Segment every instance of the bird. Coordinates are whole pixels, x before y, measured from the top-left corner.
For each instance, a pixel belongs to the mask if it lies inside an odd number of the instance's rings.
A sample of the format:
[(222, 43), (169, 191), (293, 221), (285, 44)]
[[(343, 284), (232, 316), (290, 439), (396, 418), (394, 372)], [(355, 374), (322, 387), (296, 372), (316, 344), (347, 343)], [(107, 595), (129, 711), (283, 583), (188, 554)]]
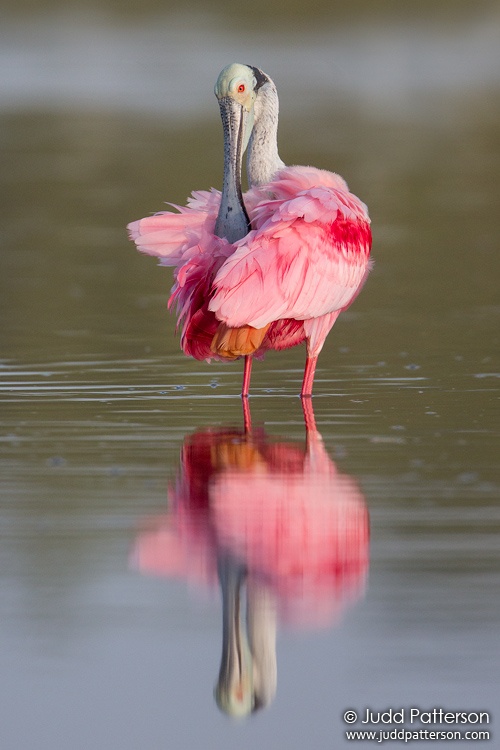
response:
[[(270, 76), (254, 66), (233, 63), (222, 70), (215, 86), (224, 128), (224, 174), (222, 191), (194, 191), (185, 206), (172, 205), (178, 213), (167, 211), (128, 224), (129, 235), (140, 251), (159, 257), (162, 265), (174, 266), (174, 283), (168, 306), (176, 304), (183, 352), (198, 359), (227, 361), (245, 357), (242, 396), (248, 397), (253, 356), (260, 357), (269, 349), (281, 350), (306, 342), (306, 360), (300, 397), (311, 397), (318, 357), (327, 336), (340, 313), (350, 306), (361, 290), (371, 268), (371, 225), (366, 205), (349, 190), (345, 181), (338, 174), (311, 166), (286, 166), (279, 156), (277, 140), (279, 101), (276, 87)], [(247, 176), (250, 188), (243, 196), (241, 186), (242, 155), (247, 147)]]

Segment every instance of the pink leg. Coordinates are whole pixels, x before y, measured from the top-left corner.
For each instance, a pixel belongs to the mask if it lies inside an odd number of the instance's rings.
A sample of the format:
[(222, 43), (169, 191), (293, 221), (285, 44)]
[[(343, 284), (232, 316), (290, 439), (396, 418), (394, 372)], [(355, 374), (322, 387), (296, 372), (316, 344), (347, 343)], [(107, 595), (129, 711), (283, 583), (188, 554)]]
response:
[(312, 390), (316, 366), (318, 358), (317, 355), (313, 357), (307, 357), (305, 366), (304, 375), (301, 393), (301, 397), (310, 397), (312, 394)]
[(245, 358), (242, 389), (241, 397), (248, 397), (249, 393), (250, 382), (252, 366), (252, 356), (248, 354)]
[(244, 421), (244, 430), (245, 434), (250, 435), (252, 430), (251, 420), (251, 416), (249, 402), (248, 398), (242, 398), (243, 413)]

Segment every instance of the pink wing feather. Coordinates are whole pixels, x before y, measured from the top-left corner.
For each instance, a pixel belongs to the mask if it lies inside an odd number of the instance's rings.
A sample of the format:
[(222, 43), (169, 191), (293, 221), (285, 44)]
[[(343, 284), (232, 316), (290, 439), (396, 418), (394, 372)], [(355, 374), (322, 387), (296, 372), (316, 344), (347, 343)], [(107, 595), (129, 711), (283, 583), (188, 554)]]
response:
[(186, 206), (178, 206), (170, 203), (178, 212), (166, 211), (160, 212), (131, 223), (127, 227), (130, 238), (141, 252), (160, 258), (162, 265), (179, 266), (193, 254), (194, 250), (201, 241), (206, 233), (213, 233), (221, 196), (220, 191), (213, 189), (209, 191), (196, 191), (191, 194)]
[[(214, 235), (215, 223), (219, 208), (221, 192), (211, 188), (211, 191), (194, 191), (184, 207), (171, 204), (176, 212), (164, 211), (128, 224), (129, 235), (141, 252), (158, 257), (161, 265), (174, 266), (174, 282), (168, 304), (169, 308), (175, 304), (177, 308), (178, 326), (181, 330), (181, 347), (184, 353), (199, 359), (223, 359), (211, 351), (210, 345), (219, 324), (213, 313), (208, 310), (212, 282), (218, 270), (234, 250), (234, 246)], [(255, 196), (246, 194), (244, 202), (252, 208), (256, 202)]]
[(250, 215), (256, 229), (236, 244), (236, 249), (219, 269), (213, 284), (214, 293), (208, 307), (221, 320), (231, 327), (249, 325), (260, 328), (273, 321), (284, 319), (305, 320), (338, 313), (349, 305), (360, 290), (368, 272), (371, 235), (366, 206), (349, 192), (344, 181), (337, 175), (310, 167), (291, 167), (281, 170), (274, 181), (261, 189), (261, 194), (273, 194), (275, 199), (261, 200)]
[(158, 257), (161, 265), (174, 266), (174, 282), (168, 304), (169, 308), (175, 303), (177, 307), (178, 325), (181, 329), (181, 347), (185, 353), (199, 359), (209, 359), (214, 358), (210, 345), (218, 324), (213, 313), (207, 309), (211, 283), (216, 273), (233, 249), (227, 241), (214, 236), (215, 222), (219, 208), (221, 193), (213, 188), (211, 191), (197, 191), (192, 193), (185, 207), (171, 204), (178, 212), (164, 211), (131, 223), (128, 227), (129, 235), (141, 252)]
[(269, 348), (283, 349), (309, 339), (311, 353), (318, 353), (327, 334), (339, 313), (351, 303), (361, 288), (370, 267), (369, 256), (371, 237), (368, 214), (365, 205), (349, 192), (346, 183), (338, 175), (311, 167), (290, 167), (282, 169), (271, 183), (248, 191), (243, 198), (254, 229), (240, 242), (232, 244), (213, 235), (221, 194), (216, 190), (193, 192), (186, 206), (173, 206), (178, 212), (165, 211), (128, 224), (129, 235), (140, 251), (158, 257), (161, 265), (174, 266), (174, 283), (168, 307), (176, 302), (183, 352), (198, 359), (222, 359), (211, 351), (211, 342), (221, 320), (231, 327), (247, 325), (260, 328), (272, 323), (257, 356)]

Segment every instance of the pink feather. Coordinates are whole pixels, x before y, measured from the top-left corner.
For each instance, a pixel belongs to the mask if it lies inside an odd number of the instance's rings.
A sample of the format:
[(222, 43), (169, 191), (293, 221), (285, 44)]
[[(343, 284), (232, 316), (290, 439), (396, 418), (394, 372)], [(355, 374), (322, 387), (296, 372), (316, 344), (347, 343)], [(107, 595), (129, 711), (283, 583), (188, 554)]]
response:
[(369, 257), (371, 242), (370, 220), (365, 205), (349, 191), (343, 179), (336, 174), (311, 167), (284, 167), (269, 184), (252, 188), (243, 196), (253, 229), (244, 238), (233, 245), (213, 234), (220, 201), (220, 192), (215, 190), (194, 192), (185, 207), (177, 207), (178, 213), (167, 211), (133, 222), (128, 226), (130, 237), (140, 251), (158, 257), (162, 265), (174, 266), (174, 283), (168, 307), (176, 303), (183, 352), (198, 359), (223, 359), (211, 351), (210, 346), (220, 321), (231, 327), (251, 326), (257, 328), (269, 327), (257, 356), (269, 349), (284, 349), (307, 340), (309, 357), (317, 357), (328, 333), (340, 312), (348, 307), (359, 293), (370, 269)]
[[(261, 328), (275, 321), (292, 320), (303, 321), (304, 338), (308, 338), (308, 356), (317, 356), (331, 327), (339, 313), (351, 304), (363, 285), (370, 267), (369, 257), (371, 242), (370, 220), (365, 205), (349, 192), (345, 183), (338, 175), (311, 167), (286, 167), (280, 171), (272, 182), (253, 191), (263, 196), (249, 213), (254, 228), (246, 237), (235, 244), (235, 249), (218, 271), (212, 284), (212, 297), (208, 307), (218, 319), (232, 327), (246, 325)], [(314, 344), (307, 332), (314, 331)], [(315, 321), (306, 327), (305, 321)], [(273, 194), (271, 201), (264, 196)]]

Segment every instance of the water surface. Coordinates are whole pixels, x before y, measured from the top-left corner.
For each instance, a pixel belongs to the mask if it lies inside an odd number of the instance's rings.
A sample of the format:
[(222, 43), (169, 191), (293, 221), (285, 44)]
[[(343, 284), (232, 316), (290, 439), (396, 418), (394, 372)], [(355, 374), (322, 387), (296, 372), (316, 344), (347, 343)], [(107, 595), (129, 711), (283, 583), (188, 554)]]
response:
[[(452, 22), (433, 11), (415, 25), (410, 15), (390, 24), (382, 9), (374, 19), (368, 11), (334, 24), (327, 14), (303, 28), (252, 30), (245, 42), (222, 41), (220, 15), (178, 17), (161, 26), (154, 11), (140, 22), (116, 11), (81, 21), (50, 6), (58, 24), (13, 12), (2, 32), (13, 31), (1, 53), (7, 61), (0, 118), (2, 225), (0, 402), (1, 667), (0, 734), (2, 748), (197, 747), (209, 743), (221, 747), (305, 747), (331, 748), (343, 743), (343, 710), (411, 706), (495, 711), (498, 701), (498, 448), (499, 320), (498, 279), (499, 52), (492, 38), (496, 9), (485, 2), (471, 20), (463, 3)], [(213, 694), (221, 659), (222, 615), (217, 580), (188, 579), (186, 575), (138, 569), (135, 552), (143, 531), (173, 511), (172, 488), (182, 475), (182, 452), (196, 434), (244, 428), (239, 391), (242, 365), (208, 365), (183, 358), (166, 305), (172, 275), (135, 251), (123, 232), (126, 222), (162, 208), (164, 200), (183, 202), (191, 189), (221, 185), (221, 133), (212, 87), (221, 66), (237, 58), (260, 65), (276, 79), (281, 95), (280, 153), (288, 163), (311, 163), (340, 172), (371, 209), (376, 267), (355, 305), (335, 325), (319, 361), (313, 405), (328, 464), (358, 492), (371, 524), (365, 571), (352, 596), (321, 622), (292, 621), (281, 612), (277, 621), (277, 690), (267, 709), (236, 725), (218, 711)], [(306, 433), (299, 397), (304, 352), (297, 348), (255, 364), (250, 402), (253, 424), (271, 446), (289, 446), (292, 476), (305, 455)]]

